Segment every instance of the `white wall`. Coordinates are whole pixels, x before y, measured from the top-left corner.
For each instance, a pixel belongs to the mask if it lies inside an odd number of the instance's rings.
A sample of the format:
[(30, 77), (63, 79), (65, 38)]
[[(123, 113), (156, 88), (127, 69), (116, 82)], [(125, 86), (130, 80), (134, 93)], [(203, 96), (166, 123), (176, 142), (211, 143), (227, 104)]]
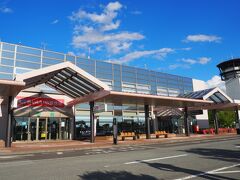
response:
[[(200, 128), (207, 128), (209, 127), (208, 116), (208, 112), (207, 110), (203, 110), (203, 114), (199, 115), (196, 115), (196, 119)], [(193, 79), (193, 91), (198, 91), (203, 90), (208, 88), (208, 87), (205, 82), (201, 80)]]

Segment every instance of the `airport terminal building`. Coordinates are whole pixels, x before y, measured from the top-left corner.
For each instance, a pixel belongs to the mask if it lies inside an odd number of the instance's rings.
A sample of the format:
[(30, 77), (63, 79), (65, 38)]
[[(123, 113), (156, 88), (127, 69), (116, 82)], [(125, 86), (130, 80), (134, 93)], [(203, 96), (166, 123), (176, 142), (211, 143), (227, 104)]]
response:
[[(183, 108), (187, 105), (194, 106), (198, 103), (202, 105), (211, 104), (210, 99), (195, 99), (190, 100), (180, 96), (192, 93), (195, 88), (195, 84), (191, 78), (168, 74), (151, 70), (132, 67), (98, 60), (86, 59), (76, 56), (15, 44), (0, 42), (0, 80), (9, 86), (2, 86), (1, 95), (4, 103), (4, 98), (3, 94), (14, 90), (18, 93), (11, 95), (12, 99), (8, 101), (12, 108), (11, 118), (11, 141), (28, 141), (72, 139), (83, 139), (89, 137), (94, 128), (95, 136), (105, 136), (112, 135), (113, 131), (113, 118), (117, 118), (118, 128), (119, 131), (132, 131), (142, 134), (146, 133), (146, 125), (150, 133), (159, 130), (164, 130), (170, 133), (184, 133), (186, 129), (183, 112), (178, 108)], [(203, 112), (196, 110), (189, 117), (190, 132), (192, 125), (197, 124), (196, 115)], [(7, 125), (0, 127), (0, 133), (3, 138), (10, 131), (6, 129)], [(214, 97), (225, 101), (232, 102), (227, 96), (223, 97), (219, 95), (215, 92)], [(10, 81), (19, 82), (19, 86), (13, 86)], [(2, 107), (1, 113), (3, 119), (5, 110)], [(150, 118), (148, 126), (146, 123), (146, 118)], [(93, 119), (95, 125), (92, 127), (91, 120)], [(162, 104), (164, 107), (157, 106)], [(163, 108), (167, 106), (172, 108)], [(24, 85), (20, 84), (24, 81)]]

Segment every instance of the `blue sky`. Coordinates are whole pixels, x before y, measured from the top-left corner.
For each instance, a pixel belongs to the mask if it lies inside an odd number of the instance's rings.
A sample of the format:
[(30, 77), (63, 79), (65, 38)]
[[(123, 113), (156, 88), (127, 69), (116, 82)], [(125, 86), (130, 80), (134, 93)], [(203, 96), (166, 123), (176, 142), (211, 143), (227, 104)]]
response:
[(133, 66), (145, 68), (205, 80), (220, 81), (216, 77), (219, 73), (216, 67), (217, 64), (232, 57), (239, 57), (240, 49), (240, 38), (239, 34), (240, 30), (240, 25), (239, 21), (240, 17), (240, 1), (236, 0), (204, 0), (200, 1), (184, 0), (132, 0), (110, 1), (88, 0), (10, 0), (0, 1), (0, 37), (2, 41), (13, 43), (18, 43), (35, 47), (41, 47), (44, 45), (47, 49), (87, 57), (89, 53), (89, 49), (91, 58), (121, 63)]

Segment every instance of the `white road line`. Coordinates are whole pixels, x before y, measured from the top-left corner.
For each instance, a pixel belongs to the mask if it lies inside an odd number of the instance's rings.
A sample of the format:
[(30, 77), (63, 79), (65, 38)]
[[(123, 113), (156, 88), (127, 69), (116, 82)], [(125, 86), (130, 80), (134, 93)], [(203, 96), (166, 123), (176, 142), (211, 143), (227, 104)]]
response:
[(197, 175), (192, 175), (181, 178), (175, 179), (176, 180), (185, 180), (194, 178), (208, 174), (213, 174), (220, 173), (217, 171), (227, 170), (225, 169), (233, 168), (239, 166), (240, 166), (240, 164), (235, 164), (233, 165), (224, 167), (209, 171), (203, 173), (195, 174)]
[(236, 173), (240, 173), (240, 170), (236, 171), (227, 171), (215, 172), (210, 173), (212, 174), (227, 174)]
[(64, 154), (62, 153), (64, 152), (58, 152), (55, 154), (60, 155)]
[(18, 156), (0, 156), (0, 159), (5, 159), (16, 158)]
[(0, 159), (8, 159), (21, 157), (25, 157), (34, 156), (33, 154), (26, 154), (22, 155), (16, 155), (4, 156), (0, 156)]
[(235, 146), (236, 148), (240, 148), (240, 146)]
[(137, 161), (133, 161), (124, 163), (125, 165), (134, 164), (145, 162), (156, 161), (158, 160), (169, 159), (181, 157), (187, 156), (189, 154), (180, 154), (182, 155), (170, 156), (157, 158), (151, 159), (141, 160)]

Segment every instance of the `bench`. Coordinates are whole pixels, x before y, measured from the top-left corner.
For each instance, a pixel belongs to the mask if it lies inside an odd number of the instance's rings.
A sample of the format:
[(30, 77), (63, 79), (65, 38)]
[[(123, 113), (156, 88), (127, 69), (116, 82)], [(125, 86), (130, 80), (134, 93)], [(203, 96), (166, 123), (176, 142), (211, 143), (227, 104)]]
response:
[(121, 137), (123, 142), (124, 141), (126, 137), (132, 137), (134, 141), (135, 139), (136, 141), (136, 134), (133, 132), (121, 132)]
[(168, 133), (165, 132), (167, 131), (155, 131), (156, 138), (160, 138), (158, 137), (162, 135), (166, 138), (168, 138)]

